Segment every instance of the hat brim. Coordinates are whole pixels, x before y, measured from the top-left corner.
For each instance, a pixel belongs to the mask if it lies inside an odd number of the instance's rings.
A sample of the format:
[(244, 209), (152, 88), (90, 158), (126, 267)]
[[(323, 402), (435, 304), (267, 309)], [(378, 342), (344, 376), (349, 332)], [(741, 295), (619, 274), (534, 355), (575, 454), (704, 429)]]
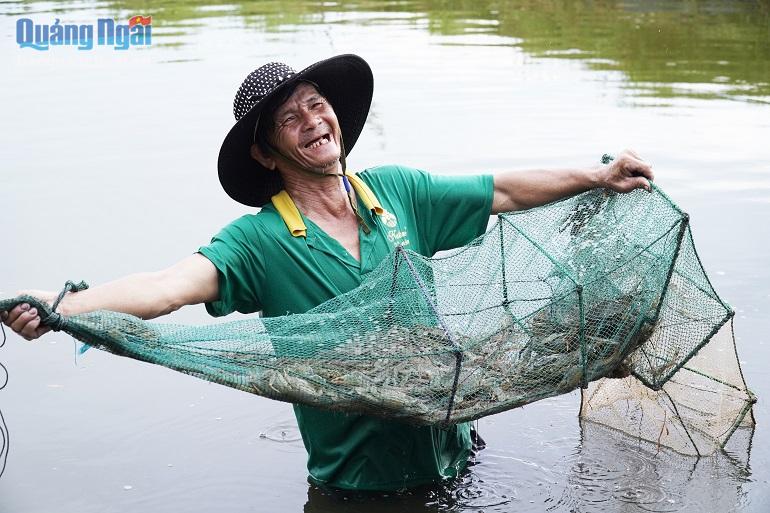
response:
[(332, 106), (339, 122), (346, 153), (350, 153), (362, 130), (370, 108), (373, 92), (373, 77), (369, 65), (360, 57), (350, 54), (330, 58), (314, 64), (297, 73), (272, 91), (236, 122), (223, 141), (218, 158), (218, 172), (221, 185), (231, 198), (248, 206), (261, 207), (283, 188), (283, 182), (278, 171), (267, 169), (252, 158), (250, 150), (253, 143), (254, 127), (264, 106), (277, 94), (301, 80), (307, 80), (317, 84)]

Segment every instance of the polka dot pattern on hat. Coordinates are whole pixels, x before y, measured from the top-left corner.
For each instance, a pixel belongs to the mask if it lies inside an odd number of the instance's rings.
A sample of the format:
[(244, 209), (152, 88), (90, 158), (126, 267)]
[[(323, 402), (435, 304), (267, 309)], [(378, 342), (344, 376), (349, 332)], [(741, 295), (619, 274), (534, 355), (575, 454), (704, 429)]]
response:
[(296, 71), (284, 63), (276, 62), (271, 62), (260, 67), (248, 75), (241, 85), (236, 94), (234, 101), (233, 112), (236, 120), (238, 120), (251, 110), (254, 106), (286, 80), (295, 74)]
[(345, 144), (346, 156), (351, 151), (363, 129), (371, 103), (373, 90), (373, 76), (369, 66), (360, 56), (345, 54), (331, 57), (308, 66), (297, 72), (282, 63), (272, 62), (256, 70), (246, 78), (235, 96), (233, 111), (236, 121), (227, 134), (221, 146), (217, 162), (219, 180), (227, 194), (236, 201), (252, 207), (261, 207), (285, 186), (280, 173), (271, 172), (252, 157), (251, 151), (256, 123), (266, 102), (300, 80), (305, 80), (318, 87), (333, 106)]

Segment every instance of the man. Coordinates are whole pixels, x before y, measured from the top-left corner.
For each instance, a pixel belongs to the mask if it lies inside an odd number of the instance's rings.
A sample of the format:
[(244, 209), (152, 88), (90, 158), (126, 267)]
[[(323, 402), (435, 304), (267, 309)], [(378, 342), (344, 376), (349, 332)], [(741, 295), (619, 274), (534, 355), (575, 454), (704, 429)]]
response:
[[(384, 166), (353, 174), (346, 170), (345, 157), (361, 133), (372, 99), (373, 81), (369, 66), (358, 56), (342, 55), (315, 64), (298, 73), (282, 63), (270, 63), (249, 74), (235, 96), (234, 113), (237, 121), (224, 140), (219, 158), (219, 178), (226, 192), (237, 201), (261, 209), (258, 214), (244, 216), (228, 225), (205, 247), (166, 270), (134, 275), (67, 296), (59, 306), (64, 315), (102, 309), (126, 312), (147, 319), (167, 314), (185, 305), (203, 303), (212, 315), (261, 311), (265, 317), (304, 312), (329, 299), (354, 288), (398, 244), (427, 256), (446, 249), (461, 246), (484, 232), (490, 214), (533, 207), (600, 186), (622, 192), (648, 186), (653, 172), (634, 152), (624, 152), (610, 165), (586, 169), (510, 172), (497, 175), (442, 177), (399, 166)], [(308, 454), (310, 481), (341, 489), (396, 490), (455, 476), (465, 467), (471, 448), (469, 424), (460, 424), (448, 429), (410, 426), (367, 416), (340, 414), (297, 405), (295, 412)], [(29, 340), (48, 332), (34, 308), (24, 304), (2, 315), (4, 323)], [(29, 290), (30, 294), (51, 301), (55, 294)]]

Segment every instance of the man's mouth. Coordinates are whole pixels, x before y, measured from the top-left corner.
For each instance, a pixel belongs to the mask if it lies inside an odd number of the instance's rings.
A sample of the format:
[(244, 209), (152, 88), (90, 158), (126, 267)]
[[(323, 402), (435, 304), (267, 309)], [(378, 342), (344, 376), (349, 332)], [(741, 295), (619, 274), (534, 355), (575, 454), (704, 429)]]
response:
[(311, 141), (305, 145), (305, 148), (310, 149), (314, 149), (330, 142), (332, 137), (327, 133)]

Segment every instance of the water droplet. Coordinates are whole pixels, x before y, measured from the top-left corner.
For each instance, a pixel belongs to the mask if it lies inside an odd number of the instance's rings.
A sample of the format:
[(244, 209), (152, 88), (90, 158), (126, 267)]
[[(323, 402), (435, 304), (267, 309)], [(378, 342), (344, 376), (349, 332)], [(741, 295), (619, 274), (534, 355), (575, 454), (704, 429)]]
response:
[(133, 486), (131, 485), (124, 485), (123, 488), (125, 490), (129, 490), (133, 489)]

